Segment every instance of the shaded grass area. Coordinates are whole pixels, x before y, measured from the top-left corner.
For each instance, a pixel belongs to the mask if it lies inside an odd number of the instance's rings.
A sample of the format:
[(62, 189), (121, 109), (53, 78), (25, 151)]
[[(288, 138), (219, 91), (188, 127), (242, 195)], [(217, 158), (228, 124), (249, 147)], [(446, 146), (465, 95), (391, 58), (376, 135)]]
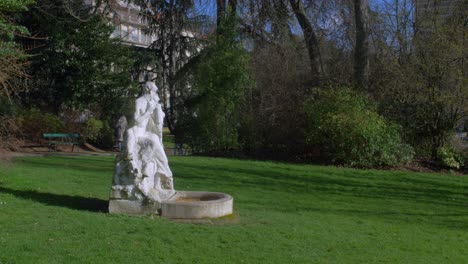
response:
[(182, 190), (226, 192), (234, 196), (237, 222), (207, 225), (180, 223), (148, 216), (140, 217), (107, 214), (107, 202), (113, 169), (113, 157), (53, 157), (16, 159), (12, 165), (0, 171), (0, 263), (262, 263), (467, 263), (468, 254), (468, 177), (435, 174), (345, 169), (330, 167), (199, 157), (178, 156), (170, 158), (176, 189)]

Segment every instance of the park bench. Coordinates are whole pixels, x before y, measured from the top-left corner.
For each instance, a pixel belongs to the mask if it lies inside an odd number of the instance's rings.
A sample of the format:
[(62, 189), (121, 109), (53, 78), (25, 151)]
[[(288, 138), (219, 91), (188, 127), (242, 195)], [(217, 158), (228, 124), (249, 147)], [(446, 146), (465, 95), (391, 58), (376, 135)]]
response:
[(43, 133), (43, 138), (47, 140), (48, 140), (48, 148), (50, 152), (52, 150), (57, 151), (57, 145), (72, 145), (72, 152), (73, 152), (75, 144), (77, 146), (81, 144), (79, 141), (80, 135), (81, 134), (75, 133)]
[(174, 156), (179, 155), (187, 155), (188, 148), (183, 144), (179, 144), (175, 143), (173, 150), (173, 154)]

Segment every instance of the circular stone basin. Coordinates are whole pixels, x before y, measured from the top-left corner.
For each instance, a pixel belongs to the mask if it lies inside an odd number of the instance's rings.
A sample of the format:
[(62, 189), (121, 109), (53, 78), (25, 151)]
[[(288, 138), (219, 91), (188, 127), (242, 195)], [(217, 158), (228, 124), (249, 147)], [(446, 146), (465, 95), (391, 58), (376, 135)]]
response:
[(233, 210), (233, 197), (227, 194), (215, 192), (201, 192), (177, 191), (173, 197), (166, 201), (162, 202), (161, 207), (161, 215), (164, 217), (174, 219), (188, 219), (211, 218), (218, 218), (227, 215), (232, 214)]

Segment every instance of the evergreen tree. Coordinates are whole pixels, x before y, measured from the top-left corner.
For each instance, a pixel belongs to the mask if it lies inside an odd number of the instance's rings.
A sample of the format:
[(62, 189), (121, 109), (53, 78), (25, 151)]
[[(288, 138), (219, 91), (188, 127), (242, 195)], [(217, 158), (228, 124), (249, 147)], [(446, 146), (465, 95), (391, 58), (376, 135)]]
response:
[(15, 36), (19, 34), (25, 35), (29, 34), (26, 28), (16, 24), (12, 16), (17, 12), (28, 10), (26, 6), (34, 2), (31, 0), (2, 0), (0, 3), (0, 96), (5, 96), (10, 97), (10, 95), (18, 93), (19, 86), (14, 85), (15, 78), (25, 76), (25, 71), (27, 64), (25, 59), (26, 57), (24, 53), (15, 41)]
[(56, 113), (63, 107), (75, 109), (89, 109), (106, 114), (121, 110), (124, 97), (136, 91), (131, 79), (131, 68), (134, 62), (132, 48), (122, 45), (118, 39), (110, 38), (113, 28), (112, 24), (103, 16), (97, 13), (92, 13), (90, 7), (85, 6), (82, 1), (44, 0), (40, 0), (25, 21), (32, 31), (38, 32), (47, 39), (42, 46), (34, 50), (34, 56), (31, 75), (35, 77), (31, 86), (31, 90), (26, 98), (29, 105), (36, 105)]
[(195, 152), (218, 152), (238, 148), (238, 131), (240, 123), (239, 113), (246, 88), (248, 87), (250, 80), (248, 72), (248, 60), (249, 56), (239, 40), (238, 20), (234, 16), (230, 15), (223, 19), (220, 25), (222, 34), (217, 34), (214, 44), (208, 47), (195, 73), (193, 97), (186, 101), (186, 107), (181, 119), (181, 126), (177, 131), (184, 131), (181, 135), (182, 141), (191, 145)]

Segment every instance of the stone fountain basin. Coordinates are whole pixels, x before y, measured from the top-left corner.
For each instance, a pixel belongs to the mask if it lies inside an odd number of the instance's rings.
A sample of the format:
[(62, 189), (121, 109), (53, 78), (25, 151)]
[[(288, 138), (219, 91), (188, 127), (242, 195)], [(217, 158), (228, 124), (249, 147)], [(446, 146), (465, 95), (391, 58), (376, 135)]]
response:
[(177, 191), (176, 194), (169, 199), (161, 203), (161, 216), (164, 217), (174, 219), (189, 219), (212, 218), (217, 218), (228, 215), (233, 214), (233, 197), (227, 194), (216, 192), (204, 192), (182, 191)]

